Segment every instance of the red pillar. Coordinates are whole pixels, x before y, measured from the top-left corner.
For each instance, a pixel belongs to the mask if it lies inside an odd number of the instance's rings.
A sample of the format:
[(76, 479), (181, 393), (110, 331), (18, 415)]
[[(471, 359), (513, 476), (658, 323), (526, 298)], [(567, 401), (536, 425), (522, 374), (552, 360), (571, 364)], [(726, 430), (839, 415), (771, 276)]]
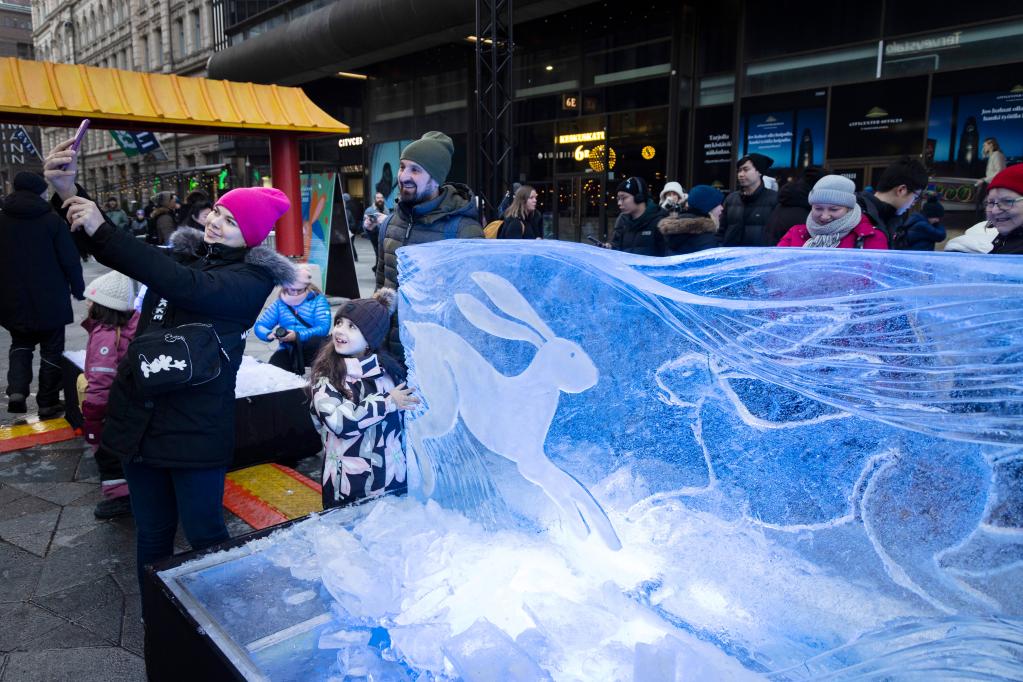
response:
[(289, 209), (277, 222), (275, 231), (277, 251), (285, 255), (292, 256), (303, 256), (302, 213), (302, 202), (299, 169), (298, 140), (294, 134), (272, 134), (270, 139), (271, 175), (274, 187), (286, 194), (292, 203)]

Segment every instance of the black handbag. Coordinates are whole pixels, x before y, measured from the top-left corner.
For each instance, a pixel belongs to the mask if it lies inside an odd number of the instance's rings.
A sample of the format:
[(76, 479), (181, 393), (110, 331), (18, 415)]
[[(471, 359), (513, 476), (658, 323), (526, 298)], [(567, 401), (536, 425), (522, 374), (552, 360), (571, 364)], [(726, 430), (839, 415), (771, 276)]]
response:
[(221, 344), (219, 336), (211, 324), (203, 323), (190, 323), (168, 328), (164, 327), (138, 336), (129, 344), (128, 353), (131, 369), (136, 385), (144, 396), (156, 396), (191, 386), (198, 386), (215, 380), (221, 373), (221, 358), (231, 360)]

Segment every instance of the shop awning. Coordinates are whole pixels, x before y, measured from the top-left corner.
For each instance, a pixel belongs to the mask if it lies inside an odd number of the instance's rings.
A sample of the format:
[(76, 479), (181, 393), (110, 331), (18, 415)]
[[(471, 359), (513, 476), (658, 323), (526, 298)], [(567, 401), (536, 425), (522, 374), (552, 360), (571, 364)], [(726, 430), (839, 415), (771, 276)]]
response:
[(90, 118), (93, 127), (119, 129), (252, 135), (282, 133), (305, 135), (326, 134), (339, 135), (349, 133), (349, 127), (317, 107), (300, 88), (140, 72), (80, 65), (0, 58), (0, 120), (25, 124), (76, 127), (82, 118)]

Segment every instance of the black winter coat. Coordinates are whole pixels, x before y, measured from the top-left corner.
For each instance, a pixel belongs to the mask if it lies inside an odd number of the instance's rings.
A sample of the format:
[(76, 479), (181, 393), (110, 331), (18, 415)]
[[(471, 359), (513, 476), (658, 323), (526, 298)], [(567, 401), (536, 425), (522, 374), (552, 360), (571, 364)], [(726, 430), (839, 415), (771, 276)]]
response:
[(201, 231), (182, 227), (171, 236), (171, 254), (149, 247), (105, 222), (90, 240), (97, 261), (148, 285), (136, 337), (160, 328), (162, 323), (151, 319), (159, 300), (166, 299), (165, 327), (197, 322), (213, 324), (231, 361), (223, 363), (220, 377), (204, 385), (189, 387), (147, 399), (139, 393), (130, 370), (131, 353), (122, 361), (110, 393), (102, 446), (126, 461), (142, 462), (150, 466), (176, 468), (208, 468), (228, 466), (233, 458), (235, 423), (235, 384), (245, 345), (245, 336), (254, 323), (275, 284), (293, 281), (296, 271), (287, 259), (266, 247), (247, 248), (205, 244)]
[(534, 211), (523, 220), (513, 217), (505, 217), (497, 235), (497, 239), (532, 239), (543, 238), (543, 221), (542, 216), (538, 211)]
[(798, 180), (787, 184), (778, 191), (778, 204), (771, 213), (765, 228), (765, 238), (769, 245), (777, 245), (790, 228), (796, 225), (806, 224), (810, 209), (808, 198), (812, 186), (804, 180)]
[(708, 216), (688, 212), (678, 215), (670, 215), (664, 218), (659, 222), (658, 227), (665, 239), (666, 255), (672, 256), (686, 254), (718, 247), (720, 243), (717, 234), (717, 224)]
[(1019, 227), (1003, 237), (1000, 233), (993, 241), (993, 247), (990, 254), (1023, 254), (1023, 227)]
[(0, 298), (0, 324), (6, 328), (27, 331), (46, 331), (58, 329), (74, 321), (69, 294), (83, 301), (84, 285), (81, 262), (66, 222), (52, 208), (48, 202), (32, 192), (17, 190), (6, 196), (0, 206)]
[(893, 241), (893, 237), (896, 231), (903, 225), (905, 217), (897, 215), (897, 210), (889, 204), (880, 200), (873, 194), (862, 192), (857, 194), (857, 202), (874, 227), (884, 233), (888, 239), (890, 245)]
[(768, 243), (770, 237), (766, 232), (766, 225), (778, 201), (778, 193), (761, 185), (753, 194), (748, 196), (737, 190), (729, 194), (723, 203), (724, 207), (719, 233), (723, 246), (775, 246), (778, 242)]
[(658, 228), (659, 222), (668, 215), (666, 211), (651, 200), (647, 200), (647, 209), (642, 215), (635, 219), (624, 213), (619, 216), (616, 222), (611, 242), (613, 249), (634, 254), (652, 256), (665, 256), (664, 236)]
[(898, 230), (906, 233), (906, 250), (934, 251), (936, 244), (945, 240), (947, 235), (945, 228), (940, 224), (931, 224), (927, 218), (921, 213), (913, 213)]

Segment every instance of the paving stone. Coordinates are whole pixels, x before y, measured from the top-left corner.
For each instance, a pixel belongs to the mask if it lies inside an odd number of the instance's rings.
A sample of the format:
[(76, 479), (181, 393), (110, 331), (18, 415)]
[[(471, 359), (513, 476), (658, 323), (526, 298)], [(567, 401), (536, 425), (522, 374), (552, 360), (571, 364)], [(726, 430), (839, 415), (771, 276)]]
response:
[(37, 447), (10, 455), (0, 455), (0, 482), (64, 482), (71, 481), (77, 468), (80, 454), (68, 452), (42, 452)]
[(47, 632), (27, 643), (21, 648), (27, 651), (73, 649), (84, 647), (109, 646), (116, 643), (102, 637), (81, 626), (65, 622), (54, 629)]
[(0, 649), (7, 652), (32, 648), (32, 644), (49, 632), (65, 625), (66, 621), (31, 603), (18, 603), (3, 614), (3, 626), (0, 630)]
[(39, 512), (22, 514), (4, 521), (0, 521), (0, 539), (15, 545), (41, 557), (45, 555), (61, 512), (59, 506)]
[[(19, 548), (0, 542), (0, 602), (13, 602), (26, 600), (32, 596), (40, 576), (43, 560)], [(5, 629), (5, 624), (0, 630)]]
[(37, 497), (62, 506), (67, 505), (95, 490), (95, 486), (87, 483), (67, 482), (33, 483), (24, 483), (11, 481), (9, 485)]
[(132, 596), (137, 602), (140, 591), (137, 574), (135, 569), (136, 563), (134, 556), (132, 556), (131, 561), (113, 570), (110, 575), (117, 583), (119, 587), (125, 595), (127, 602), (132, 601)]
[(141, 657), (120, 648), (112, 647), (100, 647), (16, 653), (10, 655), (3, 678), (4, 682), (109, 682), (114, 679), (120, 682), (142, 682), (146, 679), (144, 662)]
[(29, 495), (25, 495), (7, 503), (0, 505), (0, 522), (4, 522), (16, 519), (23, 516), (50, 511), (59, 511), (59, 506), (36, 497)]
[(87, 506), (68, 506), (64, 507), (55, 531), (51, 545), (51, 551), (56, 548), (73, 546), (79, 542), (81, 537), (106, 522), (95, 518), (93, 511), (94, 505)]
[(80, 482), (86, 482), (98, 484), (101, 480), (98, 467), (96, 463), (95, 458), (90, 448), (87, 452), (81, 455), (74, 480)]
[(117, 524), (104, 523), (77, 538), (73, 546), (52, 548), (46, 559), (37, 589), (37, 595), (49, 595), (75, 586), (94, 581), (122, 567), (129, 566), (133, 569), (135, 552), (133, 534)]
[(0, 483), (0, 507), (25, 496), (27, 494), (22, 491), (7, 484)]
[(125, 603), (123, 611), (123, 620), (121, 628), (121, 636), (120, 645), (124, 648), (141, 656), (144, 655), (144, 626), (142, 622), (141, 601), (137, 596), (125, 597)]
[(125, 600), (122, 590), (111, 576), (107, 575), (97, 580), (49, 595), (35, 598), (34, 603), (70, 622), (82, 627), (99, 636), (109, 643), (118, 643), (120, 639), (121, 620)]

